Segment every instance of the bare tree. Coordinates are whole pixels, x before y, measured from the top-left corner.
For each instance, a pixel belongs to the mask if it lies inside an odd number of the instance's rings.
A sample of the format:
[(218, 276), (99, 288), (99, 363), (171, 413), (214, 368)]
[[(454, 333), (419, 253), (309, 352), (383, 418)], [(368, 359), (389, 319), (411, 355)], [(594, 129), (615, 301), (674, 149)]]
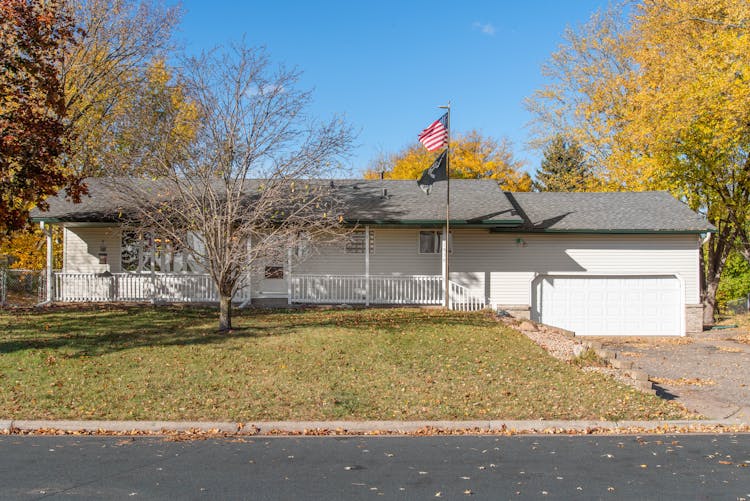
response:
[(311, 95), (296, 89), (300, 73), (271, 65), (263, 50), (234, 46), (228, 51), (217, 51), (185, 60), (177, 83), (190, 106), (173, 106), (168, 98), (163, 104), (163, 115), (155, 130), (144, 128), (142, 139), (147, 165), (142, 166), (143, 177), (114, 177), (110, 179), (122, 199), (123, 217), (142, 229), (169, 241), (171, 246), (179, 248), (209, 273), (215, 283), (220, 299), (219, 330), (232, 329), (231, 302), (235, 294), (248, 284), (249, 276), (267, 261), (286, 259), (287, 251), (305, 239), (323, 240), (337, 238), (341, 233), (342, 218), (336, 187), (329, 181), (322, 181), (336, 169), (337, 160), (346, 155), (353, 139), (351, 129), (337, 117), (324, 124), (310, 120), (304, 113)]

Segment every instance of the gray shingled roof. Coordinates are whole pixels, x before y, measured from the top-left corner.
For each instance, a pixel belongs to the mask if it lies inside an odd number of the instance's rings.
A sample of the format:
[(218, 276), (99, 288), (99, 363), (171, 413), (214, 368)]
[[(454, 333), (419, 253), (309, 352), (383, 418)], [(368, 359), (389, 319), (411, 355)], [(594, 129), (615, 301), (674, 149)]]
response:
[(532, 192), (530, 193), (507, 193), (508, 196), (524, 220), (523, 228), (528, 231), (595, 232), (698, 232), (713, 231), (714, 227), (701, 216), (693, 211), (666, 192), (598, 192), (592, 193)]
[[(437, 183), (433, 185), (430, 195), (426, 195), (418, 186), (415, 180), (336, 180), (336, 185), (341, 187), (347, 209), (345, 216), (347, 220), (353, 221), (388, 224), (444, 223), (446, 215), (446, 183)], [(508, 224), (517, 225), (523, 222), (515, 211), (512, 205), (494, 180), (471, 180), (451, 180), (451, 198), (450, 217), (453, 224)], [(384, 189), (386, 194), (383, 198)]]
[[(500, 231), (585, 232), (689, 232), (700, 233), (714, 229), (704, 218), (665, 192), (569, 193), (504, 193), (493, 180), (462, 180), (451, 180), (451, 220), (454, 225), (490, 226)], [(446, 182), (435, 183), (430, 195), (424, 194), (413, 180), (333, 180), (345, 204), (345, 219), (351, 223), (391, 225), (441, 225), (445, 219), (445, 198)], [(71, 222), (103, 222), (116, 221), (120, 212), (127, 212), (110, 188), (100, 180), (88, 179), (90, 196), (84, 197), (80, 204), (73, 204), (61, 196), (49, 198), (49, 211), (43, 212), (35, 209), (31, 215), (34, 221)]]
[[(438, 183), (434, 185), (430, 195), (426, 195), (418, 186), (416, 181), (400, 180), (378, 180), (372, 181), (347, 179), (332, 181), (344, 203), (346, 220), (352, 222), (379, 224), (441, 224), (445, 219), (446, 183)], [(510, 202), (493, 180), (451, 180), (451, 221), (457, 224), (484, 225), (491, 224), (519, 224), (523, 221), (514, 211)], [(45, 212), (34, 210), (31, 215), (33, 220), (44, 220), (60, 222), (115, 221), (119, 213), (129, 212), (108, 184), (99, 179), (87, 179), (90, 196), (83, 197), (80, 204), (74, 204), (60, 196), (48, 198), (49, 210)], [(155, 185), (154, 192), (164, 192)]]

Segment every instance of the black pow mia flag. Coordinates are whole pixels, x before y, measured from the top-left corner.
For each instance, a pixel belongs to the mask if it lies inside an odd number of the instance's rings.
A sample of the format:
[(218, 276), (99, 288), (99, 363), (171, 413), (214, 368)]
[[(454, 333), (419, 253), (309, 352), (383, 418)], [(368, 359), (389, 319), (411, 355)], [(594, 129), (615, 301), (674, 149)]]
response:
[(423, 172), (420, 178), (417, 182), (418, 186), (429, 196), (432, 186), (432, 184), (439, 181), (447, 181), (447, 149), (438, 156), (430, 167)]

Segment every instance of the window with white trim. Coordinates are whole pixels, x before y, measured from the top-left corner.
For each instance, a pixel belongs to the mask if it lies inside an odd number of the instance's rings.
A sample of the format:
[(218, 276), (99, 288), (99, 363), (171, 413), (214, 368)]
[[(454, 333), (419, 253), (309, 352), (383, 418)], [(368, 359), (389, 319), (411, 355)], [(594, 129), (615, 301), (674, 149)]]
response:
[[(419, 254), (437, 254), (441, 253), (441, 240), (442, 230), (421, 230), (419, 233), (419, 240), (418, 244)], [(452, 252), (452, 232), (449, 235), (449, 252)]]
[[(366, 231), (362, 230), (356, 230), (351, 233), (348, 236), (345, 249), (347, 254), (365, 254), (365, 247)], [(374, 231), (370, 230), (369, 235), (369, 253), (374, 254), (374, 244), (375, 240)]]
[(121, 263), (123, 271), (140, 273), (152, 271), (173, 273), (180, 272), (196, 272), (197, 268), (190, 258), (189, 253), (182, 250), (178, 245), (167, 238), (156, 236), (148, 232), (140, 234), (132, 231), (123, 231), (121, 247)]

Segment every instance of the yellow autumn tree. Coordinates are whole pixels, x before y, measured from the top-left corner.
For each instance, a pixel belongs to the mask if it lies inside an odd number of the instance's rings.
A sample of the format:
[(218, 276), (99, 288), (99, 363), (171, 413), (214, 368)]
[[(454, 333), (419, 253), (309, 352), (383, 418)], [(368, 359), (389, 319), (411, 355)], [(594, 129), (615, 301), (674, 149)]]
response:
[[(513, 158), (510, 142), (505, 138), (500, 141), (484, 136), (475, 130), (465, 135), (458, 135), (451, 140), (450, 174), (452, 178), (471, 179), (495, 179), (504, 191), (530, 191), (532, 183), (530, 176), (522, 170), (523, 162)], [(394, 154), (381, 157), (375, 161), (373, 166), (365, 172), (364, 177), (368, 179), (378, 179), (382, 171), (385, 179), (418, 179), (424, 170), (432, 164), (436, 157), (436, 153), (427, 151), (420, 143), (416, 143)]]
[[(19, 230), (7, 235), (0, 235), (0, 256), (4, 256), (10, 262), (10, 268), (15, 269), (40, 270), (46, 268), (46, 239), (41, 229), (35, 226), (30, 226), (25, 229)], [(53, 266), (56, 270), (62, 267), (62, 229), (58, 227), (53, 227)]]
[(565, 41), (545, 68), (549, 83), (534, 94), (527, 104), (535, 117), (536, 141), (542, 142), (548, 134), (562, 133), (577, 140), (587, 153), (603, 189), (663, 189), (686, 201), (692, 208), (703, 212), (718, 231), (706, 244), (703, 287), (704, 323), (712, 324), (719, 280), (728, 255), (736, 246), (750, 260), (750, 22), (750, 4), (745, 0), (642, 0), (625, 9), (622, 3), (594, 16), (587, 24), (566, 33)]
[(633, 57), (639, 69), (631, 78), (628, 105), (624, 110), (618, 145), (613, 151), (613, 165), (637, 166), (645, 186), (667, 189), (686, 200), (692, 208), (704, 211), (718, 231), (706, 247), (705, 257), (704, 324), (713, 323), (717, 291), (726, 260), (735, 247), (750, 261), (750, 240), (748, 233), (750, 222), (750, 3), (744, 0), (644, 0), (633, 13)]

